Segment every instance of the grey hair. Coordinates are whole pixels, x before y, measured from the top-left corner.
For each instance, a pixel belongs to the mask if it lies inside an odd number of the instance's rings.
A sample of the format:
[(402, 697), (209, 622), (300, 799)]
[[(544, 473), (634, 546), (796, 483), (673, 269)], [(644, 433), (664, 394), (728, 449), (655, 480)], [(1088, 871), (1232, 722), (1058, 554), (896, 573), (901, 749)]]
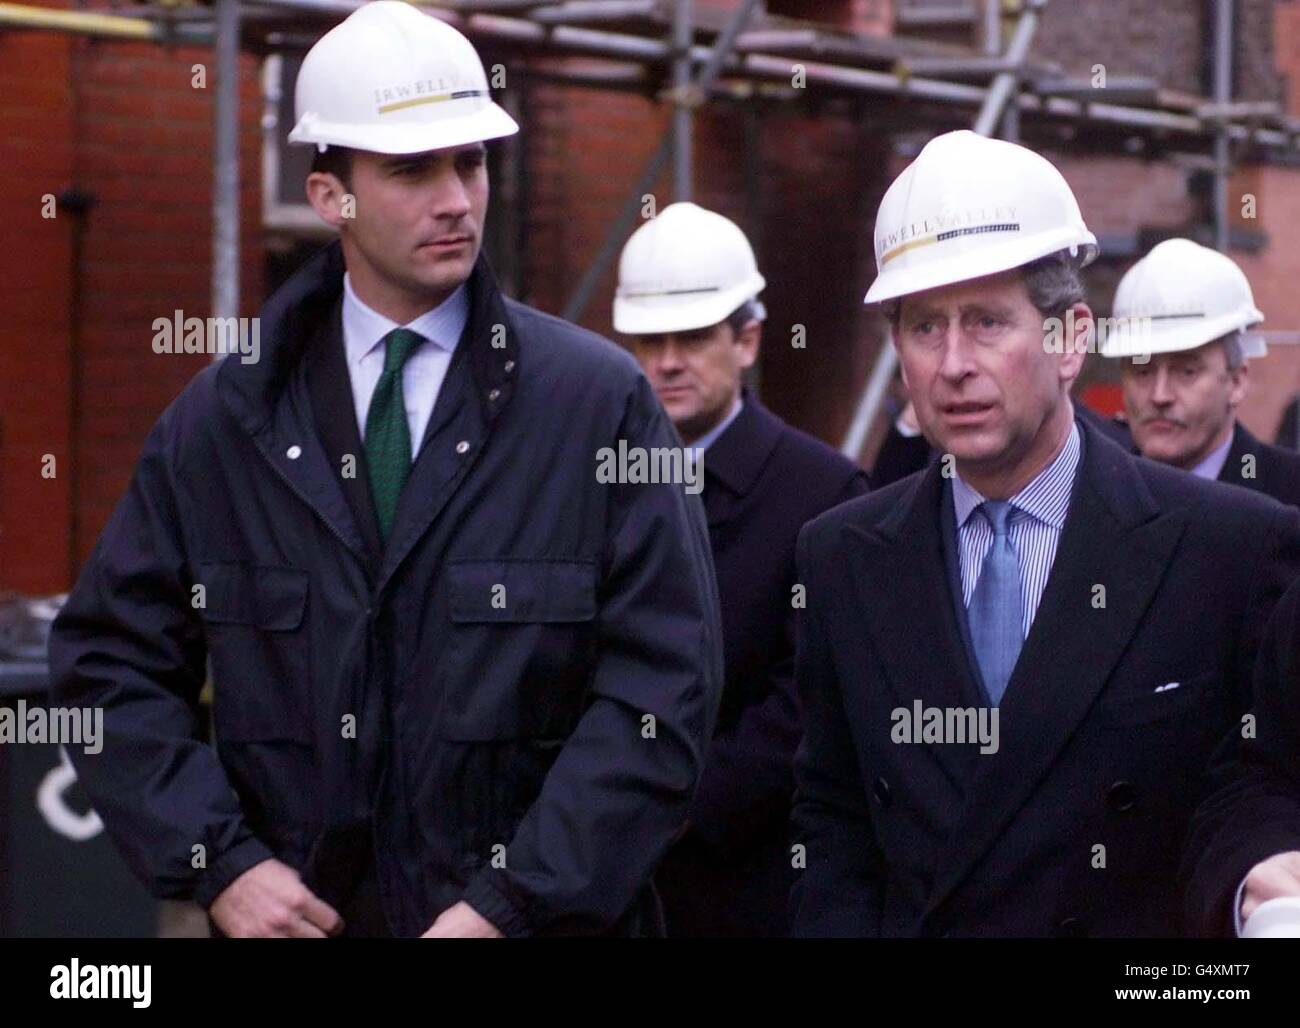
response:
[(724, 320), (730, 327), (734, 335), (739, 335), (750, 320), (765, 321), (767, 314), (764, 305), (755, 297), (745, 301)]
[[(1086, 293), (1079, 267), (1066, 251), (1062, 250), (1033, 261), (1019, 268), (1031, 302), (1044, 317), (1058, 317), (1071, 307), (1086, 300)], [(901, 313), (902, 297), (882, 302), (881, 311), (896, 331)]]

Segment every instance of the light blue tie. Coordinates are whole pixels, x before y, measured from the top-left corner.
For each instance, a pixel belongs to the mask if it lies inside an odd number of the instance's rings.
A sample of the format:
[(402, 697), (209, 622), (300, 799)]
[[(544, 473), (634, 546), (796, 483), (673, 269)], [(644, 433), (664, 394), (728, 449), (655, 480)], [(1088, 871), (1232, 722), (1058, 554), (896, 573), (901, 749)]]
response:
[(1014, 507), (1006, 501), (985, 501), (979, 508), (993, 529), (994, 539), (985, 558), (968, 609), (968, 619), (974, 648), (983, 679), (993, 705), (1000, 703), (1022, 647), (1022, 602), (1018, 559), (1009, 539), (1009, 524)]

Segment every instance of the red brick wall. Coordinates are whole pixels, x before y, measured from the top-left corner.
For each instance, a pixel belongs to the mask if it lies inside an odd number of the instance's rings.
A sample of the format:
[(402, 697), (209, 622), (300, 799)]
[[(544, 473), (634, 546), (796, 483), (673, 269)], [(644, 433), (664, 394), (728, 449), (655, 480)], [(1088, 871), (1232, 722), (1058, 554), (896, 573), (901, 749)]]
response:
[[(82, 303), (82, 390), (76, 400), (81, 419), (76, 439), (78, 508), (77, 550), (86, 555), (124, 489), (144, 438), (160, 412), (209, 359), (204, 355), (157, 355), (152, 352), (152, 321), (180, 309), (188, 316), (207, 317), (211, 301), (212, 108), (216, 76), (211, 51), (113, 42), (82, 42), (78, 49), (77, 181), (99, 199), (89, 218)], [(241, 314), (253, 315), (262, 302), (260, 95), (253, 58), (244, 57), (241, 72)], [(192, 66), (206, 64), (207, 89), (192, 89)]]
[[(67, 38), (44, 33), (0, 31), (0, 139), (0, 221), (6, 228), (0, 254), (0, 310), (5, 311), (0, 333), (0, 589), (44, 590), (66, 585), (70, 570), (69, 544), (70, 506), (69, 285), (68, 276), (74, 217), (59, 210), (51, 221), (42, 217), (42, 196), (61, 193), (72, 181), (73, 106), (69, 90), (70, 43)], [(56, 457), (56, 478), (41, 478), (42, 456), (50, 452)]]
[[(48, 32), (0, 33), (0, 166), (6, 170), (0, 205), (15, 244), (0, 251), (0, 301), (7, 314), (0, 362), (0, 586), (35, 592), (67, 588), (126, 486), (142, 443), (155, 418), (208, 358), (153, 354), (151, 322), (180, 308), (188, 315), (207, 316), (210, 306), (211, 172), (211, 111), (215, 72), (210, 51), (112, 40), (92, 40)], [(254, 60), (245, 58), (241, 68), (242, 122), (242, 313), (252, 314), (262, 300), (262, 249), (260, 223), (260, 105)], [(84, 218), (77, 290), (72, 265), (76, 218), (65, 210), (48, 222), (40, 217), (40, 196), (73, 187), (93, 195), (96, 205)], [(57, 478), (41, 479), (39, 458), (48, 451), (57, 457)], [(207, 90), (192, 89), (192, 65), (207, 64)]]

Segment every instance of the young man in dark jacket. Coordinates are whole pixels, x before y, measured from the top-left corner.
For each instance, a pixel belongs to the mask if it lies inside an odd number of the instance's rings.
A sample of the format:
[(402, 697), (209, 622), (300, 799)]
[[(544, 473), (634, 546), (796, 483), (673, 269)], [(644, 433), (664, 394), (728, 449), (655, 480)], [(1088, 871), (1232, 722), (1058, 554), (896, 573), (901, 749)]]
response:
[[(488, 194), (483, 142), (517, 130), (490, 98), (479, 57), (460, 33), (400, 2), (365, 5), (312, 48), (299, 75), (295, 140), (320, 148), (306, 187), (313, 207), (342, 237), (306, 264), (264, 307), (260, 362), (228, 359), (198, 374), (151, 431), (132, 482), (51, 633), (54, 701), (105, 708), (103, 753), (73, 756), (92, 801), (128, 862), (157, 895), (198, 900), (223, 935), (517, 936), (547, 933), (646, 933), (662, 930), (650, 875), (685, 819), (721, 694), (721, 644), (716, 592), (702, 511), (681, 485), (599, 475), (607, 454), (621, 447), (671, 451), (677, 438), (636, 363), (604, 339), (502, 297), (478, 248)], [(211, 657), (217, 748), (192, 741), (193, 713)]]

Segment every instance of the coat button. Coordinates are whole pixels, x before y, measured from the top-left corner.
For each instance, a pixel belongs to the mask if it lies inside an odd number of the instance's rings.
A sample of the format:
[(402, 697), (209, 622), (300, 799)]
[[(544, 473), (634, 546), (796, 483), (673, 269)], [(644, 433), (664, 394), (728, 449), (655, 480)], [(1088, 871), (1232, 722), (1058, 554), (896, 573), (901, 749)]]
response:
[(892, 799), (890, 786), (883, 777), (879, 777), (873, 782), (872, 789), (874, 797), (881, 807), (888, 807)]
[(463, 455), (465, 453), (469, 450), (470, 446), (469, 441), (461, 440), (456, 446), (456, 452)]
[(296, 445), (291, 445), (286, 452), (286, 456), (291, 460), (297, 460), (301, 455), (302, 451), (300, 446)]
[(509, 373), (514, 369), (515, 363), (513, 360), (507, 360), (503, 366), (505, 372)]
[(1108, 801), (1113, 810), (1120, 811), (1127, 811), (1135, 805), (1136, 797), (1136, 789), (1132, 784), (1126, 781), (1120, 781), (1113, 784), (1108, 791)]
[(492, 389), (488, 394), (489, 401), (495, 401), (500, 395), (500, 389)]
[(1066, 917), (1059, 922), (1057, 926), (1058, 932), (1062, 936), (1074, 938), (1080, 938), (1086, 936), (1086, 930), (1082, 922), (1077, 917)]

